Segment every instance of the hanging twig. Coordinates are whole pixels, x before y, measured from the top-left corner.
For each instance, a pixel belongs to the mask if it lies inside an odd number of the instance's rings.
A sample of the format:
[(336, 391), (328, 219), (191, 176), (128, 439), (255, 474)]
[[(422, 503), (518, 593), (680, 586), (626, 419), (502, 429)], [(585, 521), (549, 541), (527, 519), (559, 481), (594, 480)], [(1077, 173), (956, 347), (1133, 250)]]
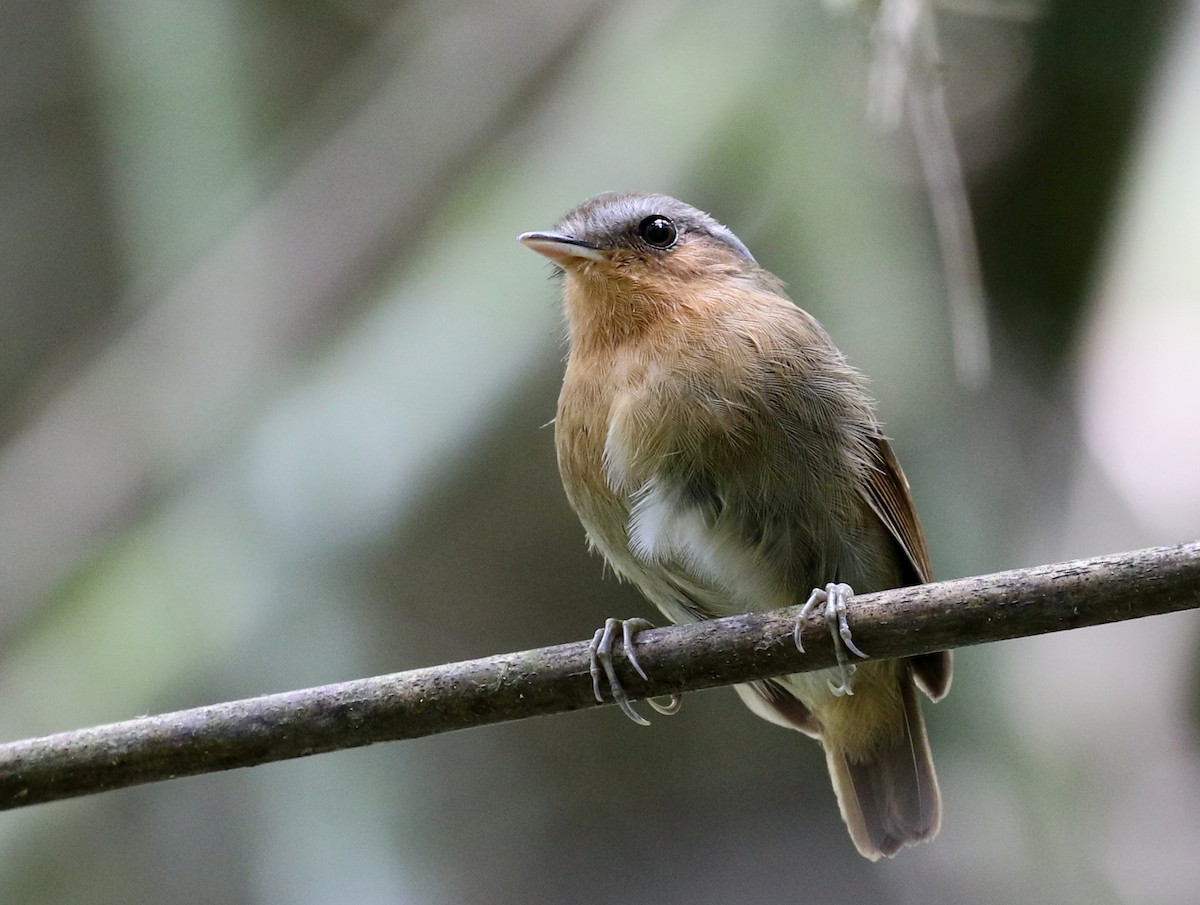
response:
[(947, 106), (933, 0), (882, 0), (872, 30), (874, 52), (869, 79), (868, 120), (886, 132), (897, 132), (906, 113), (930, 203), (945, 275), (956, 369), (960, 384), (974, 391), (988, 383), (991, 365), (985, 295), (978, 248), (964, 175)]

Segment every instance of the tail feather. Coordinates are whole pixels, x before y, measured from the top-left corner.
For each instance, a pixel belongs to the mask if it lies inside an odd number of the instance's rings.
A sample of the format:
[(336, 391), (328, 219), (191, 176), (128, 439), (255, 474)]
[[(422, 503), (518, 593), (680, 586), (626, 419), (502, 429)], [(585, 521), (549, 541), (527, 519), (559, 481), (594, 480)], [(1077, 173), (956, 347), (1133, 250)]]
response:
[(823, 740), (832, 781), (842, 815), (853, 841), (861, 854), (872, 860), (896, 854), (903, 847), (933, 838), (940, 828), (941, 812), (940, 795), (924, 725), (911, 676), (900, 677), (904, 727), (902, 732), (895, 733), (889, 744), (863, 757), (850, 757), (833, 736), (826, 736)]

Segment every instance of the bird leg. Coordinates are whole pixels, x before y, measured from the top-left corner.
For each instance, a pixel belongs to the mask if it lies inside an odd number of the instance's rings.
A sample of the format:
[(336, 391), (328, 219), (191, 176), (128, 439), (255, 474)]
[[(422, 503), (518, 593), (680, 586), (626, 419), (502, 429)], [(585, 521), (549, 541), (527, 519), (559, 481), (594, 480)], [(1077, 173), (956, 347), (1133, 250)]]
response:
[[(607, 680), (612, 698), (629, 719), (640, 725), (651, 725), (635, 709), (619, 681), (614, 668), (612, 658), (612, 648), (618, 628), (621, 629), (623, 645), (630, 663), (642, 679), (649, 680), (636, 655), (634, 641), (636, 634), (654, 626), (648, 620), (641, 618), (620, 619), (608, 618), (603, 627), (597, 630), (589, 646), (590, 654), (590, 670), (595, 698), (600, 702), (606, 701), (602, 689), (602, 680)], [(681, 705), (681, 695), (671, 694), (667, 704), (662, 704), (652, 698), (646, 699), (651, 707), (661, 714), (668, 715), (676, 713)]]
[(797, 648), (802, 652), (801, 629), (804, 620), (817, 607), (823, 607), (824, 617), (832, 635), (840, 678), (839, 684), (829, 683), (830, 691), (836, 696), (851, 695), (854, 675), (856, 667), (849, 662), (847, 650), (862, 658), (868, 657), (854, 644), (847, 618), (847, 600), (855, 594), (849, 585), (842, 583), (830, 583), (823, 589), (815, 587), (801, 610), (794, 629), (794, 637)]

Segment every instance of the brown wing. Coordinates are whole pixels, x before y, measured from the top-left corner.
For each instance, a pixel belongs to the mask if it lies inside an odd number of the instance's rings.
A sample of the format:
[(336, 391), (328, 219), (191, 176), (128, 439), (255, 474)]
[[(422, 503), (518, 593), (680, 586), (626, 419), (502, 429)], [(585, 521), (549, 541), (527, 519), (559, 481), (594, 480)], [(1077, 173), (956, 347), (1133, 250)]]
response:
[(884, 523), (899, 545), (911, 569), (911, 584), (924, 583), (932, 580), (932, 572), (927, 545), (912, 499), (908, 482), (887, 440), (882, 437), (875, 437), (876, 467), (869, 473), (866, 496), (872, 509)]
[[(870, 473), (866, 489), (867, 502), (895, 539), (906, 561), (907, 584), (917, 584), (932, 581), (932, 570), (927, 545), (912, 499), (908, 482), (886, 438), (875, 437), (876, 467)], [(952, 665), (950, 653), (945, 651), (920, 655), (909, 659), (916, 681), (932, 700), (939, 700), (949, 689)]]

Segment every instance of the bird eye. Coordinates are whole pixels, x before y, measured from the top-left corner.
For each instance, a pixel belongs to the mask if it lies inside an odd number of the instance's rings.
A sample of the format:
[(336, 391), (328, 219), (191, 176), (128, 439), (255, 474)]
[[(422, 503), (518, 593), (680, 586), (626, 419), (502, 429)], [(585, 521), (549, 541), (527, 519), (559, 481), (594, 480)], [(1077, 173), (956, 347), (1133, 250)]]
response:
[(674, 223), (666, 217), (659, 215), (653, 215), (644, 219), (638, 226), (638, 234), (646, 243), (657, 248), (667, 249), (676, 243), (678, 234)]

